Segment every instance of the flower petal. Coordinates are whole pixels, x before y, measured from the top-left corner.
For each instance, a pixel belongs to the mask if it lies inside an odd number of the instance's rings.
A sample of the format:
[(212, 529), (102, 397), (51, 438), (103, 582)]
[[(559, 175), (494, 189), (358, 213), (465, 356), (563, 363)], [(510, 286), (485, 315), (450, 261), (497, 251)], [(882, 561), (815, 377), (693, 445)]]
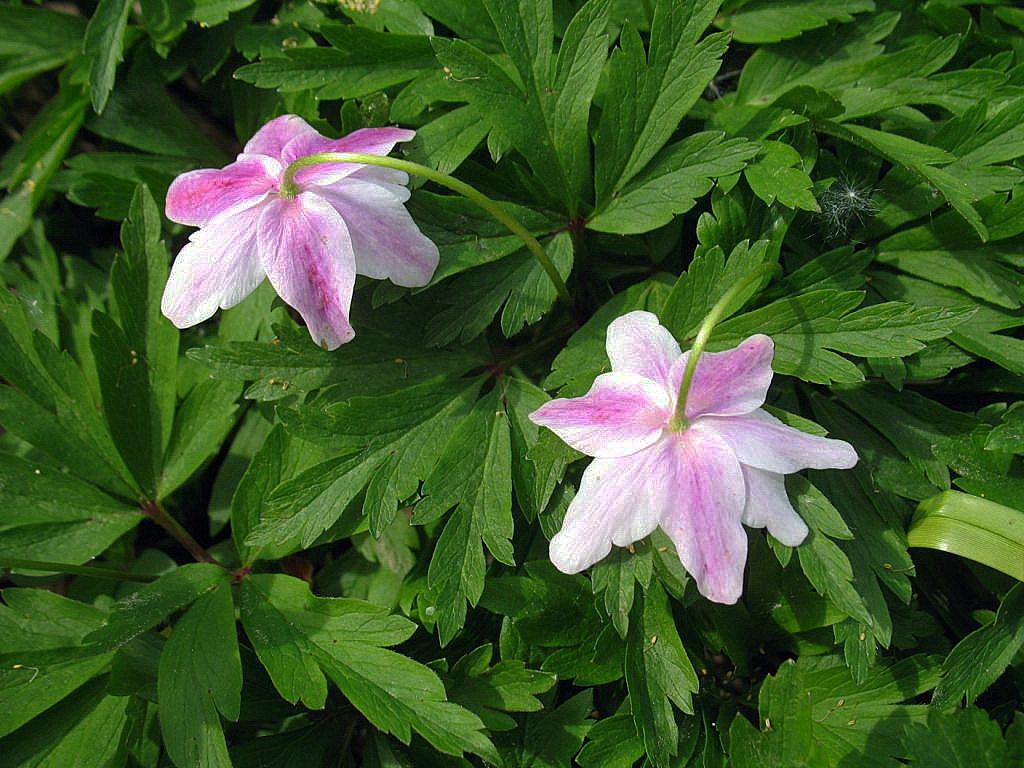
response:
[(162, 312), (179, 328), (189, 327), (210, 318), (219, 307), (228, 308), (238, 303), (256, 288), (265, 276), (257, 255), (255, 231), (261, 208), (253, 207), (215, 219), (193, 235), (175, 259), (163, 295), (161, 305)]
[(701, 594), (714, 602), (734, 604), (741, 594), (747, 550), (747, 538), (741, 522), (745, 499), (745, 484), (739, 461), (727, 444), (711, 431), (698, 424), (690, 427), (676, 439), (666, 441), (666, 455), (660, 463), (663, 472), (662, 481), (669, 489), (670, 507), (662, 516), (661, 527), (673, 541), (683, 565), (694, 579)]
[[(686, 417), (691, 420), (703, 415), (729, 416), (747, 414), (763, 405), (773, 374), (771, 364), (775, 346), (769, 336), (758, 334), (747, 339), (735, 348), (717, 353), (703, 353), (699, 359), (686, 400)], [(686, 362), (689, 356), (689, 351), (675, 365), (672, 374), (672, 392), (678, 392)]]
[(561, 529), (550, 542), (549, 554), (552, 562), (560, 571), (571, 574), (579, 572), (602, 559), (610, 552), (612, 545), (626, 546), (650, 534), (657, 525), (667, 502), (663, 486), (658, 480), (656, 463), (662, 454), (656, 446), (629, 456), (612, 459), (595, 459), (584, 471), (578, 492), (569, 506)]
[(265, 155), (280, 160), (285, 146), (291, 141), (301, 136), (312, 135), (320, 136), (304, 119), (295, 115), (285, 114), (272, 120), (259, 129), (249, 140), (244, 147), (244, 153)]
[(257, 225), (258, 252), (269, 279), (283, 300), (298, 311), (305, 321), (314, 342), (328, 349), (333, 349), (353, 338), (354, 332), (349, 323), (348, 315), (355, 278), (355, 266), (351, 243), (345, 223), (329, 203), (311, 193), (302, 193), (292, 199), (275, 199), (267, 203)]
[(573, 448), (586, 454), (600, 458), (615, 458), (635, 453), (653, 444), (659, 437), (670, 416), (668, 396), (661, 386), (637, 374), (613, 372), (599, 375), (588, 393), (582, 397), (552, 400), (529, 415), (535, 424), (548, 427)]
[(251, 207), (263, 201), (269, 192), (276, 187), (281, 168), (275, 160), (261, 155), (243, 155), (223, 169), (203, 169), (187, 172), (175, 178), (167, 192), (165, 211), (168, 218), (176, 222), (192, 226), (204, 226), (214, 218), (229, 212)]
[[(359, 129), (339, 139), (328, 139), (315, 131), (298, 136), (285, 146), (282, 153), (282, 161), (286, 165), (301, 157), (328, 152), (347, 152), (380, 155), (387, 155), (397, 143), (411, 140), (415, 135), (415, 131), (391, 127)], [(294, 179), (300, 184), (331, 184), (366, 166), (350, 163), (321, 163), (297, 170)]]
[(429, 283), (439, 262), (438, 248), (431, 240), (422, 234), (403, 204), (408, 197), (408, 191), (405, 187), (388, 184), (369, 183), (351, 176), (331, 186), (316, 188), (316, 192), (331, 203), (345, 221), (351, 237), (358, 273), (377, 279), (390, 279), (396, 286), (419, 287)]
[[(606, 350), (614, 371), (638, 374), (669, 388), (669, 375), (673, 365), (680, 357), (680, 347), (669, 331), (661, 325), (654, 314), (644, 311), (633, 311), (612, 321), (607, 330)], [(672, 391), (678, 391), (678, 385)]]
[(805, 468), (822, 469), (832, 468), (845, 469), (853, 467), (857, 461), (857, 455), (852, 446), (844, 441), (814, 436), (787, 426), (761, 408), (745, 415), (728, 417), (710, 416), (701, 417), (697, 423), (706, 425), (723, 438), (732, 448), (741, 463), (771, 472), (782, 474), (789, 474)]
[(742, 470), (746, 486), (746, 502), (743, 514), (743, 523), (753, 528), (767, 528), (774, 538), (784, 545), (792, 547), (799, 545), (808, 534), (808, 526), (793, 508), (785, 488), (784, 475), (764, 471), (748, 466), (743, 466)]

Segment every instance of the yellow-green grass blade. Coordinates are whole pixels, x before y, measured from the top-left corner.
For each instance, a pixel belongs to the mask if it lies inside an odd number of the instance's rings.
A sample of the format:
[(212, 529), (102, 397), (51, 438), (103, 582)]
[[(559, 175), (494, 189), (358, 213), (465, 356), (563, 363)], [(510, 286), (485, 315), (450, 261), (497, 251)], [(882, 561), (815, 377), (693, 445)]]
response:
[(1024, 582), (1024, 512), (972, 495), (956, 491), (946, 491), (920, 502), (907, 534), (908, 546), (925, 547), (953, 553), (999, 570)]

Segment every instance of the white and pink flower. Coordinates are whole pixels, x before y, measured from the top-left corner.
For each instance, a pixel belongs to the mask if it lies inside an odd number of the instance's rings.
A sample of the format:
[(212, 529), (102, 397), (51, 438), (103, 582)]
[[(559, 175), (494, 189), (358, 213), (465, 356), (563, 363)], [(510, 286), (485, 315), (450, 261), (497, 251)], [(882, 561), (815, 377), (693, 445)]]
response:
[(688, 356), (652, 313), (637, 310), (612, 321), (607, 332), (607, 351), (613, 371), (598, 376), (588, 394), (578, 398), (553, 400), (531, 414), (533, 422), (551, 429), (572, 447), (592, 457), (562, 527), (550, 544), (550, 560), (563, 572), (576, 573), (604, 558), (613, 546), (627, 546), (661, 527), (674, 543), (681, 561), (704, 596), (719, 603), (735, 604), (741, 593), (748, 544), (743, 525), (766, 529), (783, 544), (796, 547), (806, 536), (809, 529), (792, 507), (784, 487), (784, 475), (806, 468), (850, 468), (858, 462), (854, 449), (847, 442), (810, 435), (787, 426), (761, 408), (772, 378), (773, 341), (767, 335), (754, 335), (732, 350), (700, 356), (685, 403), (685, 423), (673, 430), (671, 423)]
[(286, 115), (270, 121), (251, 138), (235, 161), (222, 169), (198, 169), (177, 177), (167, 193), (166, 214), (171, 220), (199, 228), (176, 258), (162, 300), (162, 312), (181, 329), (210, 318), (218, 308), (229, 308), (248, 296), (266, 276), (284, 301), (300, 312), (315, 342), (331, 350), (354, 338), (348, 312), (356, 274), (389, 280), (399, 286), (416, 287), (428, 284), (438, 264), (438, 248), (418, 228), (403, 205), (409, 197), (407, 173), (391, 169), (350, 163), (321, 163), (298, 169), (293, 178), (295, 187), (282, 195), (284, 169), (300, 158), (331, 151), (386, 155), (399, 142), (412, 140), (414, 131), (389, 127), (358, 130), (336, 141), (324, 137), (298, 116)]

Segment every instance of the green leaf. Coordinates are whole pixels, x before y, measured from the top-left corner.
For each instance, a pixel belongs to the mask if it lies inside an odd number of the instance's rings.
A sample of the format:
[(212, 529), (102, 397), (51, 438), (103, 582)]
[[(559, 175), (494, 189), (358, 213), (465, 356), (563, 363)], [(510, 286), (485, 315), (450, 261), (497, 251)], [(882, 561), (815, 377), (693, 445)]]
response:
[(977, 197), (968, 185), (949, 170), (935, 167), (937, 164), (949, 164), (956, 157), (939, 148), (930, 146), (902, 136), (852, 124), (841, 125), (829, 122), (820, 129), (832, 135), (846, 140), (858, 146), (876, 151), (886, 159), (905, 168), (926, 181), (939, 191), (956, 211), (973, 227), (982, 241), (988, 240), (988, 231), (974, 205)]
[(739, 10), (729, 15), (720, 16), (715, 22), (723, 29), (732, 31), (737, 42), (748, 43), (773, 43), (800, 35), (805, 31), (822, 27), (833, 21), (848, 22), (853, 20), (852, 14), (875, 10), (875, 4), (870, 0), (829, 0), (770, 0), (766, 2), (748, 3), (741, 5)]
[(688, 714), (693, 712), (692, 696), (699, 688), (698, 677), (681, 643), (667, 595), (655, 581), (635, 604), (626, 644), (625, 676), (630, 698), (633, 718), (652, 764), (666, 767), (678, 749), (678, 731), (673, 706)]
[(58, 768), (75, 764), (84, 768), (101, 768), (124, 763), (131, 698), (106, 695), (106, 680), (100, 679), (86, 684), (82, 689), (50, 709), (14, 733), (0, 741), (0, 751), (4, 756), (4, 764), (12, 768)]
[(226, 437), (236, 423), (237, 402), (241, 386), (232, 382), (202, 381), (191, 390), (174, 414), (174, 420), (163, 462), (158, 488), (157, 498), (164, 498), (183, 484), (206, 462), (220, 450)]
[(85, 636), (104, 621), (104, 612), (93, 606), (66, 598), (49, 591), (29, 588), (10, 588), (2, 591), (3, 602), (0, 606), (0, 645), (6, 652), (31, 651), (77, 646), (81, 644)]
[(515, 660), (506, 660), (491, 666), (493, 651), (491, 644), (485, 644), (464, 656), (452, 668), (446, 685), (450, 700), (476, 713), (490, 731), (512, 730), (517, 726), (516, 721), (504, 713), (515, 712), (536, 712), (543, 709), (543, 703), (535, 696), (552, 688), (557, 681), (555, 675), (526, 668), (523, 662)]
[[(769, 257), (767, 240), (760, 240), (751, 245), (746, 239), (735, 246), (727, 259), (720, 247), (716, 246), (697, 254), (687, 269), (676, 281), (659, 314), (661, 320), (677, 339), (685, 340), (693, 337), (709, 311), (734, 283), (766, 262)], [(726, 309), (723, 318), (735, 313), (751, 296), (739, 296), (732, 306)]]
[[(440, 264), (432, 279), (431, 285), (435, 285), (448, 277), (473, 267), (496, 261), (523, 248), (522, 240), (474, 203), (459, 196), (446, 196), (417, 191), (410, 200), (408, 206), (411, 214), (423, 232), (439, 246)], [(525, 206), (504, 202), (498, 202), (505, 212), (516, 219), (534, 235), (540, 237), (557, 228), (557, 222)]]
[(6, 258), (19, 238), (30, 228), (33, 215), (48, 189), (50, 181), (62, 163), (81, 127), (88, 104), (88, 96), (80, 86), (64, 83), (58, 93), (34, 118), (28, 128), (4, 157), (0, 184), (8, 188), (8, 193), (0, 199), (0, 263)]
[(609, 203), (652, 159), (675, 132), (681, 120), (718, 70), (728, 39), (726, 34), (714, 34), (700, 39), (719, 6), (718, 2), (659, 0), (655, 8), (648, 52), (634, 27), (627, 23), (620, 32), (619, 47), (609, 59), (604, 107), (595, 135), (595, 185), (598, 210)]
[(83, 372), (67, 355), (62, 355), (47, 337), (33, 331), (20, 301), (9, 290), (0, 290), (0, 373), (10, 386), (0, 386), (0, 422), (8, 430), (25, 440), (82, 479), (124, 496), (135, 496), (129, 472), (116, 450)]
[(811, 190), (813, 182), (803, 169), (804, 161), (799, 152), (790, 145), (775, 141), (763, 142), (764, 154), (745, 168), (744, 175), (753, 192), (769, 206), (776, 201), (785, 206), (820, 213), (820, 208)]
[(0, 74), (0, 93), (6, 92), (38, 73), (60, 66), (72, 57), (80, 46), (85, 27), (84, 19), (67, 13), (30, 6), (5, 5), (0, 10), (0, 27), (5, 30), (5, 37), (0, 43), (0, 60), (3, 64)]
[(587, 740), (577, 757), (577, 761), (582, 768), (632, 768), (636, 762), (644, 756), (644, 745), (637, 732), (635, 724), (628, 710), (624, 712), (620, 711), (616, 714), (602, 719), (595, 723), (588, 733)]
[(323, 406), (313, 405), (283, 419), (292, 432), (328, 444), (336, 457), (311, 467), (273, 489), (266, 500), (266, 505), (244, 539), (247, 547), (255, 548), (248, 556), (270, 557), (308, 547), (340, 518), (347, 505), (369, 484), (363, 508), (372, 532), (378, 536), (394, 519), (399, 503), (413, 495), (436, 463), (445, 445), (435, 437), (455, 427), (472, 405), (480, 382), (452, 381), (440, 379), (380, 397), (356, 397)]
[(408, 744), (413, 729), (444, 754), (459, 755), (468, 750), (497, 763), (497, 753), (482, 731), (483, 725), (475, 715), (446, 699), (444, 686), (433, 671), (409, 658), (377, 646), (397, 644), (409, 636), (415, 625), (375, 606), (356, 600), (315, 598), (304, 582), (284, 576), (262, 575), (247, 579), (244, 620), (252, 641), (282, 695), (291, 700), (304, 699), (322, 704), (321, 683), (307, 661), (295, 666), (303, 656), (314, 659), (316, 663), (373, 725)]
[(19, 728), (67, 696), (107, 668), (112, 657), (110, 653), (96, 653), (93, 649), (78, 647), (62, 647), (44, 650), (25, 650), (0, 653), (0, 708), (5, 713), (0, 725), (0, 736), (5, 736)]
[(419, 35), (401, 35), (375, 31), (354, 25), (324, 24), (319, 29), (333, 47), (285, 49), (280, 55), (238, 68), (234, 76), (259, 88), (272, 88), (285, 93), (315, 89), (319, 99), (357, 98), (410, 80), (435, 64), (430, 42), (427, 37)]
[(228, 573), (221, 567), (204, 563), (192, 563), (175, 569), (162, 576), (156, 581), (146, 585), (114, 604), (105, 624), (87, 636), (86, 643), (96, 644), (107, 650), (116, 650), (159, 623), (173, 613), (186, 607), (202, 596), (219, 588), (228, 581)]
[(1018, 310), (1011, 311), (972, 299), (962, 292), (940, 286), (934, 283), (887, 272), (878, 271), (872, 273), (872, 287), (884, 296), (909, 301), (920, 307), (942, 308), (974, 305), (975, 313), (958, 325), (949, 336), (949, 340), (964, 350), (978, 356), (986, 358), (1014, 373), (1024, 376), (1024, 340), (999, 332), (1024, 325), (1024, 311)]
[(135, 482), (147, 499), (155, 496), (159, 463), (162, 455), (160, 414), (157, 410), (151, 388), (148, 362), (137, 351), (120, 326), (107, 314), (98, 311), (93, 314), (91, 346), (99, 376), (106, 423), (122, 460), (129, 469)]
[(717, 179), (743, 170), (748, 160), (760, 151), (759, 145), (740, 138), (725, 139), (724, 134), (710, 131), (695, 134), (665, 148), (654, 157), (643, 172), (629, 183), (601, 209), (587, 221), (587, 227), (594, 231), (627, 234), (643, 233), (665, 225), (675, 216), (692, 208), (698, 199), (709, 192)]
[(27, 461), (9, 454), (0, 454), (0, 503), (4, 510), (0, 523), (0, 556), (79, 564), (84, 563), (104, 552), (113, 542), (136, 526), (141, 519), (137, 510), (111, 497), (95, 487), (52, 467)]
[(1007, 668), (1024, 645), (1024, 585), (1017, 584), (1006, 593), (993, 620), (966, 636), (950, 652), (942, 664), (942, 676), (933, 694), (932, 706), (947, 710), (958, 706), (966, 696), (966, 706), (970, 707), (974, 702)]
[(161, 731), (167, 753), (179, 768), (202, 765), (212, 768), (231, 768), (219, 714), (229, 720), (237, 720), (240, 712), (242, 677), (230, 583), (224, 577), (215, 588), (199, 597), (175, 624), (160, 656), (158, 692)]
[[(765, 680), (759, 695), (759, 728), (755, 729), (745, 718), (735, 718), (729, 733), (730, 755), (736, 768), (770, 765), (786, 765), (795, 768), (840, 764), (855, 753), (859, 765), (868, 768), (896, 766), (894, 758), (904, 754), (902, 744), (904, 730), (909, 724), (926, 722), (929, 710), (925, 705), (901, 704), (934, 687), (937, 677), (937, 666), (922, 655), (873, 667), (862, 684), (855, 683), (839, 658), (830, 656), (784, 662), (775, 675)], [(774, 759), (781, 756), (789, 759), (779, 762)]]
[(515, 67), (517, 78), (505, 71), (499, 62), (464, 40), (432, 39), (435, 53), (447, 77), (459, 86), (459, 91), (478, 111), (489, 116), (493, 138), (495, 130), (525, 157), (539, 182), (545, 187), (551, 199), (575, 216), (585, 196), (589, 171), (588, 120), (590, 103), (597, 86), (607, 47), (606, 27), (609, 5), (608, 0), (591, 0), (571, 19), (556, 60), (552, 55), (553, 22), (551, 4), (529, 0), (488, 0), (485, 5), (496, 29), (503, 48)]
[(653, 558), (652, 547), (648, 541), (642, 540), (627, 548), (613, 548), (612, 553), (590, 568), (594, 594), (603, 593), (605, 610), (619, 635), (625, 639), (628, 630), (630, 614), (638, 588), (642, 590), (648, 589), (653, 571)]
[(84, 43), (84, 53), (91, 61), (89, 72), (90, 95), (94, 110), (98, 113), (102, 113), (114, 84), (117, 65), (122, 59), (126, 26), (131, 7), (131, 0), (100, 0), (95, 12), (86, 29)]
[(904, 742), (909, 765), (921, 768), (960, 768), (964, 766), (975, 766), (979, 768), (1000, 768), (1014, 764), (1016, 760), (1009, 742), (1010, 736), (1004, 741), (1000, 725), (984, 709), (970, 707), (948, 714), (931, 709), (926, 722), (916, 722), (907, 726)]
[(956, 491), (945, 491), (920, 503), (907, 534), (908, 545), (916, 547), (925, 547), (948, 552), (977, 561), (1003, 572), (1024, 582), (1024, 512), (978, 497)]
[(925, 341), (944, 337), (971, 317), (975, 310), (965, 306), (921, 308), (902, 302), (889, 302), (856, 309), (862, 298), (862, 293), (849, 291), (819, 290), (779, 300), (764, 307), (725, 321), (717, 327), (714, 338), (723, 348), (736, 345), (744, 338), (757, 332), (770, 334), (776, 344), (773, 367), (777, 372), (797, 376), (807, 381), (823, 383), (837, 382), (852, 383), (863, 380), (863, 374), (850, 362), (834, 352), (866, 357), (892, 357), (910, 355), (923, 349)]
[(803, 478), (795, 476), (787, 479), (787, 488), (795, 508), (807, 524), (810, 532), (807, 538), (797, 549), (800, 564), (807, 578), (816, 590), (846, 614), (868, 624), (874, 624), (870, 611), (855, 588), (853, 568), (847, 555), (832, 539), (850, 540), (853, 535), (839, 513), (823, 493)]
[(514, 563), (511, 540), (514, 530), (512, 514), (511, 441), (507, 415), (498, 397), (492, 393), (480, 401), (452, 434), (441, 457), (424, 484), (422, 501), (416, 506), (412, 520), (414, 524), (429, 523), (457, 505), (438, 539), (428, 572), (428, 585), (437, 595), (436, 605), (439, 636), (443, 645), (447, 644), (464, 624), (467, 600), (475, 606), (483, 591), (485, 564), (482, 543), (498, 561), (510, 565)]
[(188, 356), (211, 367), (214, 378), (253, 382), (245, 396), (261, 400), (274, 400), (334, 384), (348, 387), (352, 394), (366, 395), (391, 392), (446, 373), (458, 375), (480, 364), (474, 356), (456, 351), (441, 352), (426, 348), (410, 316), (403, 317), (398, 307), (389, 307), (410, 338), (403, 339), (389, 332), (361, 328), (355, 340), (332, 352), (325, 351), (311, 342), (307, 333), (275, 328), (278, 334), (276, 343), (234, 341), (189, 351)]
[(592, 725), (589, 716), (593, 709), (593, 691), (584, 689), (557, 707), (545, 712), (526, 716), (520, 729), (509, 733), (506, 741), (499, 741), (499, 747), (508, 764), (526, 766), (533, 768), (560, 768), (571, 764), (573, 756), (579, 749)]

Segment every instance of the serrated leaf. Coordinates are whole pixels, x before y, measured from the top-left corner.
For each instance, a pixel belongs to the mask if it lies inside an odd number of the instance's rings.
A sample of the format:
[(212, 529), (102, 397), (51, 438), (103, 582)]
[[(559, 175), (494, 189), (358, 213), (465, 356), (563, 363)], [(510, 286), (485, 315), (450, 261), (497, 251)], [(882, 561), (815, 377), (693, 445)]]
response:
[(946, 714), (936, 710), (931, 710), (926, 722), (916, 722), (908, 725), (904, 742), (907, 755), (907, 764), (919, 768), (959, 768), (963, 766), (975, 766), (979, 768), (1000, 768), (1014, 764), (1016, 760), (1010, 741), (1011, 736), (1004, 740), (999, 723), (991, 719), (985, 710), (969, 706), (965, 709)]
[(0, 556), (81, 564), (98, 556), (122, 535), (136, 526), (141, 519), (136, 509), (107, 495), (95, 487), (51, 467), (28, 462), (11, 455), (0, 454), (0, 503), (5, 508), (0, 524)]
[(441, 457), (424, 484), (423, 498), (416, 507), (411, 521), (416, 524), (434, 521), (452, 508), (457, 506), (438, 539), (428, 572), (428, 586), (439, 595), (436, 603), (439, 634), (442, 644), (447, 644), (464, 623), (467, 601), (475, 606), (483, 591), (485, 569), (483, 544), (499, 562), (514, 564), (511, 540), (514, 529), (512, 515), (511, 441), (507, 414), (494, 393), (479, 402), (451, 436)]
[(356, 98), (408, 81), (435, 64), (428, 38), (420, 35), (399, 35), (371, 30), (353, 25), (325, 24), (319, 29), (333, 47), (299, 48), (284, 50), (281, 55), (243, 66), (235, 72), (235, 77), (259, 88), (272, 88), (282, 92), (291, 92), (315, 89), (320, 99)]
[(440, 379), (380, 397), (358, 397), (320, 407), (314, 405), (285, 416), (284, 422), (294, 434), (327, 443), (336, 457), (311, 467), (273, 489), (245, 538), (246, 547), (254, 548), (248, 557), (281, 555), (310, 545), (339, 519), (348, 504), (369, 484), (363, 507), (372, 531), (378, 536), (394, 518), (399, 502), (413, 495), (440, 457), (444, 443), (436, 439), (438, 433), (455, 428), (474, 400), (480, 382)]
[(204, 563), (193, 563), (174, 569), (154, 582), (146, 585), (114, 604), (104, 626), (98, 628), (87, 636), (86, 642), (111, 650), (120, 648), (142, 633), (158, 624), (171, 614), (187, 606), (203, 595), (217, 589), (228, 580), (228, 573), (221, 567)]
[(933, 694), (932, 705), (940, 709), (948, 710), (958, 706), (964, 698), (969, 709), (974, 702), (1004, 671), (1024, 645), (1024, 585), (1018, 583), (1006, 593), (992, 622), (981, 627), (960, 640), (947, 656), (942, 665), (942, 676)]
[(102, 113), (106, 105), (110, 92), (113, 88), (117, 64), (122, 60), (125, 32), (131, 5), (130, 0), (101, 0), (86, 29), (83, 49), (86, 56), (91, 59), (89, 74), (90, 94), (93, 107), (97, 113)]
[(444, 686), (433, 671), (412, 659), (376, 645), (393, 645), (407, 638), (415, 627), (408, 621), (362, 601), (312, 597), (305, 583), (285, 576), (251, 576), (245, 614), (246, 628), (281, 694), (292, 700), (303, 698), (322, 705), (322, 673), (302, 661), (300, 680), (295, 678), (295, 661), (308, 656), (339, 687), (344, 695), (378, 728), (408, 744), (413, 729), (444, 754), (459, 755), (468, 750), (495, 761), (497, 757), (492, 744), (482, 732), (483, 724), (474, 714), (447, 700)]
[(767, 2), (748, 3), (732, 14), (722, 16), (715, 21), (721, 28), (732, 31), (736, 41), (744, 43), (773, 43), (798, 36), (805, 31), (822, 27), (833, 21), (848, 22), (853, 19), (852, 14), (875, 10), (875, 4), (870, 0), (832, 0), (828, 3), (817, 0), (771, 0)]
[(591, 690), (583, 690), (550, 711), (526, 716), (520, 729), (508, 734), (508, 745), (499, 741), (499, 747), (509, 764), (545, 768), (560, 768), (571, 763), (573, 755), (578, 751), (592, 724), (589, 716), (593, 708), (593, 694)]
[(645, 754), (644, 745), (637, 732), (635, 724), (628, 710), (624, 712), (620, 712), (596, 722), (588, 733), (587, 740), (576, 759), (582, 768), (630, 768)]
[(241, 386), (232, 382), (202, 381), (191, 390), (174, 413), (174, 422), (171, 430), (158, 485), (158, 497), (164, 498), (183, 484), (206, 462), (220, 450), (225, 439), (236, 423), (237, 401)]
[(869, 357), (882, 357), (910, 355), (924, 348), (924, 341), (944, 337), (971, 317), (975, 310), (969, 307), (921, 308), (903, 302), (890, 302), (857, 309), (863, 294), (850, 291), (820, 290), (776, 301), (764, 307), (725, 321), (718, 326), (714, 338), (724, 347), (733, 346), (750, 334), (758, 332), (770, 334), (775, 342), (774, 369), (812, 382), (829, 383), (833, 381), (851, 383), (863, 380), (863, 375), (852, 363), (834, 352)]
[[(755, 730), (745, 718), (736, 718), (730, 730), (730, 756), (738, 768), (777, 764), (791, 765), (795, 768), (839, 764), (855, 753), (859, 764), (869, 768), (896, 767), (895, 757), (903, 756), (902, 737), (907, 723), (924, 723), (930, 709), (923, 705), (902, 703), (933, 687), (937, 678), (937, 666), (928, 658), (917, 656), (892, 664), (880, 664), (874, 667), (861, 685), (854, 682), (840, 658), (832, 657), (803, 657), (796, 662), (788, 661), (763, 684), (759, 697), (759, 728)], [(784, 756), (796, 762), (774, 763), (774, 757)]]
[(522, 661), (505, 660), (491, 666), (493, 651), (491, 644), (485, 644), (466, 655), (453, 666), (446, 685), (450, 700), (478, 714), (488, 729), (493, 731), (510, 730), (516, 727), (516, 720), (503, 713), (516, 712), (535, 712), (543, 709), (543, 702), (536, 696), (550, 689), (557, 681), (554, 675), (527, 668)]
[(686, 713), (693, 713), (692, 695), (699, 689), (698, 677), (681, 643), (668, 597), (655, 581), (635, 604), (626, 643), (625, 677), (630, 697), (633, 718), (651, 761), (655, 766), (667, 766), (678, 749), (678, 731), (673, 706)]
[(744, 175), (752, 191), (768, 205), (778, 202), (785, 206), (819, 213), (820, 208), (811, 191), (812, 181), (803, 168), (804, 161), (799, 152), (789, 145), (776, 141), (765, 141), (763, 145), (763, 155), (744, 169)]
[(655, 8), (648, 51), (633, 25), (626, 24), (620, 34), (619, 47), (610, 58), (608, 66), (608, 83), (604, 109), (595, 134), (595, 183), (597, 207), (601, 208), (644, 168), (669, 139), (683, 117), (718, 70), (727, 42), (726, 34), (714, 34), (700, 39), (719, 6), (718, 2), (659, 0)]
[(740, 138), (725, 139), (724, 134), (709, 131), (695, 134), (665, 148), (654, 157), (643, 172), (627, 184), (587, 221), (587, 227), (595, 231), (622, 234), (636, 234), (650, 231), (666, 224), (675, 216), (693, 208), (697, 199), (710, 191), (717, 178), (737, 173), (745, 167), (747, 161), (761, 150), (758, 145)]
[(175, 624), (161, 654), (158, 683), (158, 702), (165, 750), (179, 768), (201, 765), (213, 768), (231, 768), (220, 717), (237, 721), (240, 712), (242, 673), (236, 633), (234, 608), (229, 581), (224, 577), (215, 588), (199, 597)]

